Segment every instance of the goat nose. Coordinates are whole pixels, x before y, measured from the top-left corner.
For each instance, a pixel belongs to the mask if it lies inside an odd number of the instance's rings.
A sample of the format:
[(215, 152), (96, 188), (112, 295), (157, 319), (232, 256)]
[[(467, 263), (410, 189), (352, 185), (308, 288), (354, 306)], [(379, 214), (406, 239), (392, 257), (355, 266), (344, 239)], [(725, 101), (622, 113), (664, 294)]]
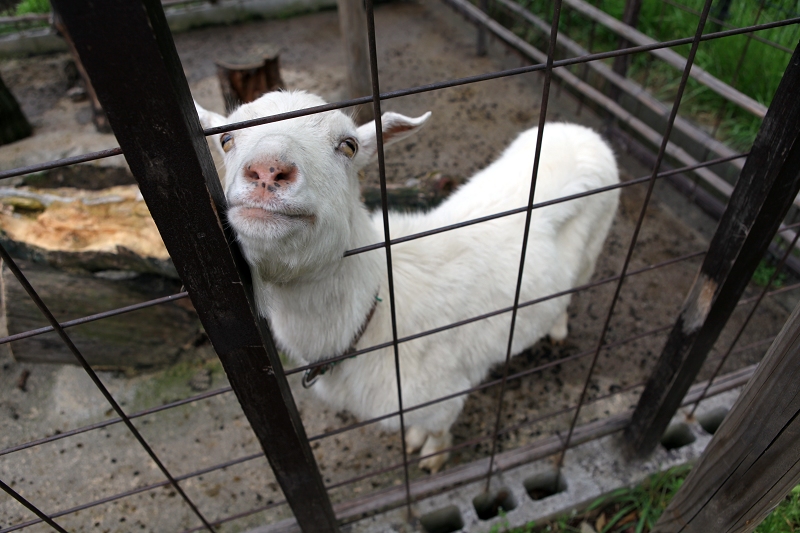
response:
[(297, 170), (296, 166), (280, 161), (275, 160), (271, 161), (248, 164), (245, 168), (244, 175), (250, 182), (261, 182), (263, 187), (270, 186), (274, 186), (279, 187), (284, 184), (292, 183), (296, 180)]

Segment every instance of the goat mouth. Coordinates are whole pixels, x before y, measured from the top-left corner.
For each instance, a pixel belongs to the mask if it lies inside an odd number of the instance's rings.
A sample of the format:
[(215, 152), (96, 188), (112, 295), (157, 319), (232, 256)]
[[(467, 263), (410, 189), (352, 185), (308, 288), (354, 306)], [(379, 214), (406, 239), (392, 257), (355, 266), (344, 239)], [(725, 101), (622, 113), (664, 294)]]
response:
[(258, 220), (271, 223), (289, 220), (298, 221), (302, 221), (310, 223), (314, 223), (316, 219), (315, 215), (309, 214), (270, 210), (258, 207), (242, 206), (231, 207), (231, 211), (236, 211), (237, 215), (250, 220)]

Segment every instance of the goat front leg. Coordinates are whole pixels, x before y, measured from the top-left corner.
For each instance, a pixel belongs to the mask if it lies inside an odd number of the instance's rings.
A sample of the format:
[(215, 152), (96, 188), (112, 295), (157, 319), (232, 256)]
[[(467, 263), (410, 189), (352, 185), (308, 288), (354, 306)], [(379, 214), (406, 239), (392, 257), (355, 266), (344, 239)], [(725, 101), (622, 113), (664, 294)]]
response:
[[(429, 434), (427, 439), (421, 449), (420, 454), (423, 457), (436, 453), (451, 447), (452, 443), (452, 436), (449, 429)], [(419, 467), (424, 470), (428, 471), (432, 474), (438, 472), (450, 457), (450, 452), (445, 452), (423, 459), (419, 463)]]
[(568, 335), (568, 314), (566, 308), (563, 313), (557, 318), (549, 333), (550, 340), (553, 346), (564, 346)]
[(428, 432), (420, 427), (418, 426), (411, 426), (405, 430), (405, 442), (407, 454), (415, 453), (421, 449), (425, 443), (428, 437)]

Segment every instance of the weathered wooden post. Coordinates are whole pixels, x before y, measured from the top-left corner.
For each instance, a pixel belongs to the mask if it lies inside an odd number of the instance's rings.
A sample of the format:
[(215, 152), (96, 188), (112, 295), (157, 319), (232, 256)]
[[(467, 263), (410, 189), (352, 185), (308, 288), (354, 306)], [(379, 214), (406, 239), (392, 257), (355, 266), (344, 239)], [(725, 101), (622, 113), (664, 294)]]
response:
[(630, 425), (625, 434), (632, 451), (635, 455), (646, 455), (655, 448), (731, 314), (800, 188), (800, 99), (796, 97), (800, 89), (800, 44), (789, 63), (710, 245), (704, 261), (657, 363), (641, 396)]
[[(369, 55), (367, 39), (367, 29), (366, 12), (364, 7), (363, 0), (337, 0), (340, 29), (344, 46), (347, 65), (349, 98), (354, 98), (372, 95), (372, 86), (369, 67)], [(374, 119), (374, 113), (371, 105), (365, 104), (356, 107), (355, 119), (358, 124), (362, 124)]]
[(13, 95), (0, 78), (0, 145), (7, 144), (22, 139), (31, 135), (32, 131), (31, 126), (22, 112), (20, 107)]
[(686, 480), (653, 529), (653, 533), (748, 533), (754, 529), (800, 480), (800, 397), (797, 393), (797, 385), (800, 381), (800, 305), (787, 321), (753, 376)]
[[(225, 220), (226, 202), (165, 16), (160, 0), (109, 0), (101, 7), (91, 0), (54, 0), (68, 29), (150, 211), (202, 323), (218, 355), (243, 410), (256, 435), (300, 527), (307, 532), (337, 532), (338, 525), (267, 324), (256, 312), (248, 269)], [(119, 81), (135, 79), (135, 85)]]
[(86, 89), (92, 109), (92, 120), (98, 132), (105, 133), (111, 133), (111, 128), (91, 81), (83, 65), (72, 38), (58, 11), (53, 6), (52, 13), (52, 25), (56, 31), (65, 41)]

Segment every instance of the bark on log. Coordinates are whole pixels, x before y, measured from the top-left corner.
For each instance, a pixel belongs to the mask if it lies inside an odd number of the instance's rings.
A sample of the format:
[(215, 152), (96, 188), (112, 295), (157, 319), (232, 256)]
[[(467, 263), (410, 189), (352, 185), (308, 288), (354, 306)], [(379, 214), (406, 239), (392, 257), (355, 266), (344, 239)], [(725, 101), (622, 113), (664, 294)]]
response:
[[(90, 364), (97, 367), (114, 368), (159, 366), (173, 363), (184, 346), (196, 339), (200, 331), (200, 324), (187, 299), (151, 307), (68, 328), (67, 332)], [(18, 264), (49, 308), (60, 322), (83, 317), (173, 294), (180, 291), (179, 283), (155, 276), (139, 276), (132, 279), (114, 281), (86, 274), (67, 273), (50, 267), (18, 259)], [(7, 266), (3, 265), (0, 273), (3, 303), (8, 334), (13, 335), (46, 326), (46, 321)], [(74, 356), (54, 332), (50, 332), (9, 343), (12, 355), (18, 362), (39, 363), (77, 364)]]
[(217, 73), (228, 114), (237, 107), (245, 103), (251, 102), (267, 92), (286, 88), (280, 72), (279, 54), (273, 50), (262, 53), (233, 59), (225, 59), (216, 61)]

